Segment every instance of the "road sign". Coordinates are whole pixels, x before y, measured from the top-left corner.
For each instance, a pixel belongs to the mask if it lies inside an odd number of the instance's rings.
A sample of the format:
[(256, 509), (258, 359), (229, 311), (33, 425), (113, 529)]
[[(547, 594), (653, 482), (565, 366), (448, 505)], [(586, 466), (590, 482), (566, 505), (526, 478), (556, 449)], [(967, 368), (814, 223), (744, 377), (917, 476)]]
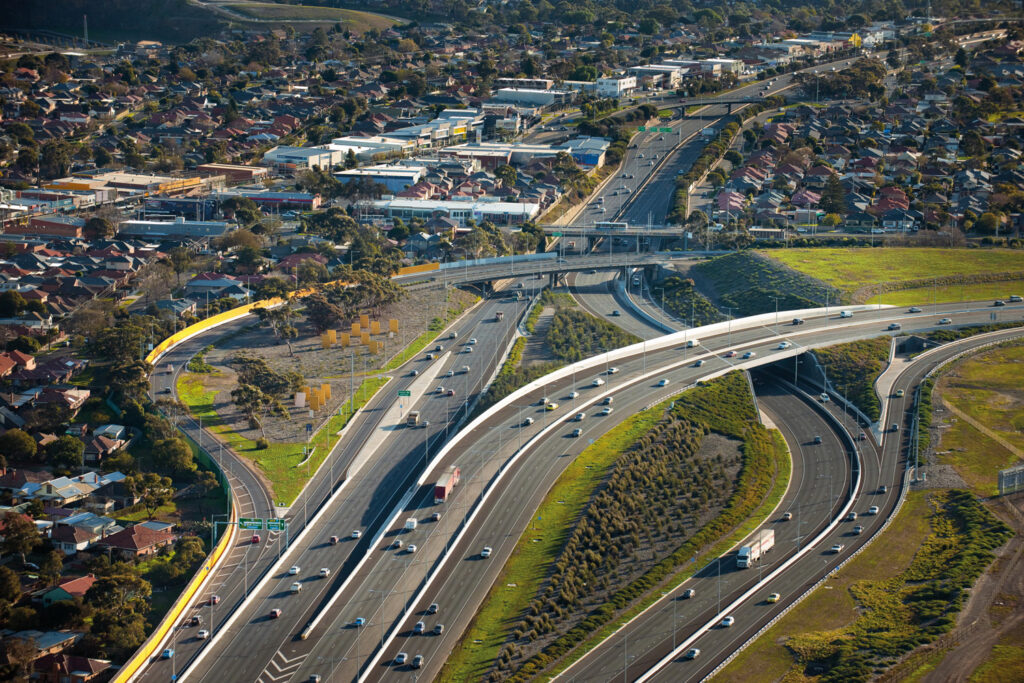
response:
[(647, 130), (645, 126), (639, 126), (638, 129), (639, 132), (644, 132)]
[(400, 390), (397, 392), (399, 397), (410, 397), (411, 395), (411, 391), (407, 390)]
[(554, 237), (559, 237), (563, 236), (563, 233), (561, 232), (555, 232), (553, 233), (552, 233)]
[(263, 529), (263, 524), (264, 520), (261, 518), (239, 518), (239, 527), (245, 530), (251, 530), (255, 531)]
[(286, 526), (285, 520), (281, 519), (266, 519), (266, 526), (268, 531), (284, 531)]
[(668, 133), (672, 132), (672, 128), (670, 127), (661, 127), (660, 129), (659, 127), (659, 132)]

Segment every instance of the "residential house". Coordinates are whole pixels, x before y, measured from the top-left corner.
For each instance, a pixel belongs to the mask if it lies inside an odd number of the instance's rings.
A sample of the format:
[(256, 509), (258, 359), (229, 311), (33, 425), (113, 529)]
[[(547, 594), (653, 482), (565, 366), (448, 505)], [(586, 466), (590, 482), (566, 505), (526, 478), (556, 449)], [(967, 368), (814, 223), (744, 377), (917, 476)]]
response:
[(107, 672), (111, 665), (109, 660), (96, 659), (82, 656), (59, 653), (44, 655), (33, 662), (33, 673), (32, 680), (41, 683), (85, 683), (96, 680)]
[(41, 600), (44, 607), (48, 607), (57, 602), (74, 600), (76, 598), (82, 598), (95, 582), (97, 578), (92, 574), (87, 574), (89, 575), (63, 580), (57, 586), (47, 591), (41, 596)]
[(124, 559), (131, 559), (148, 556), (156, 553), (161, 548), (171, 544), (178, 538), (171, 530), (157, 531), (141, 525), (136, 525), (106, 537), (98, 545), (106, 548)]

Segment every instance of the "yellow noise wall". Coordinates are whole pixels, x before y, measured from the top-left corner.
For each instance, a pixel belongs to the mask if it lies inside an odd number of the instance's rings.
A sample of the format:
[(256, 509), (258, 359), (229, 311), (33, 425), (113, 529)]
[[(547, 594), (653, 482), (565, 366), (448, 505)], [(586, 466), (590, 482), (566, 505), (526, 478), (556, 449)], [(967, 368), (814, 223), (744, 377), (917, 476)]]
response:
[(352, 335), (357, 336), (361, 334), (361, 327), (360, 323), (354, 322), (351, 325), (351, 331)]
[(397, 333), (399, 332), (399, 321), (396, 319), (389, 319), (389, 328), (390, 332)]
[(362, 330), (370, 326), (369, 316), (365, 314), (360, 314), (360, 325)]
[(345, 347), (350, 346), (350, 334), (346, 332), (343, 332), (340, 334), (341, 340), (340, 346)]
[(364, 332), (362, 333), (361, 334), (361, 343), (368, 346), (370, 342), (370, 336), (369, 332)]
[(375, 320), (371, 322), (370, 329), (371, 334), (377, 335), (381, 334), (381, 325), (380, 321)]
[(331, 385), (328, 383), (322, 383), (320, 390), (326, 401), (331, 399)]

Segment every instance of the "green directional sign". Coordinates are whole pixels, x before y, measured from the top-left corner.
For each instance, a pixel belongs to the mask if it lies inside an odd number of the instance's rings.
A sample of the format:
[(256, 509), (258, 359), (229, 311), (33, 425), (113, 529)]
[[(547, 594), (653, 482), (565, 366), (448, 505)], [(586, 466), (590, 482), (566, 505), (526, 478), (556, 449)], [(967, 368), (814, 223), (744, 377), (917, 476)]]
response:
[(239, 518), (238, 524), (241, 529), (255, 531), (263, 529), (263, 518)]
[(662, 127), (658, 129), (660, 133), (661, 132), (672, 132), (672, 128), (668, 127)]
[(561, 232), (555, 232), (551, 234), (555, 237), (559, 237), (563, 236), (563, 233)]
[(399, 397), (411, 397), (411, 391), (407, 390), (399, 390), (397, 393)]
[(284, 531), (286, 527), (286, 522), (282, 519), (267, 519), (266, 522), (266, 526), (268, 531)]
[(645, 126), (639, 126), (638, 129), (639, 132), (644, 132), (647, 130)]

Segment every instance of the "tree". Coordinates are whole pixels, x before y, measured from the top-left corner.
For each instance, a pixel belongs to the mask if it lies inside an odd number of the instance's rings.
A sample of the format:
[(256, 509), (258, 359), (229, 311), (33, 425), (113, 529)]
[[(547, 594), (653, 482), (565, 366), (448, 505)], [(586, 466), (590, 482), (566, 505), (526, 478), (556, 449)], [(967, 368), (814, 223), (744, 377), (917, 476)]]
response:
[(110, 238), (114, 233), (114, 227), (110, 220), (102, 217), (93, 217), (87, 220), (84, 230), (88, 234), (93, 234), (98, 238)]
[(992, 212), (984, 212), (979, 217), (973, 227), (980, 232), (991, 233), (995, 233), (997, 230), (1001, 222), (998, 216)]
[(305, 286), (322, 282), (328, 280), (330, 276), (326, 266), (311, 258), (300, 262), (296, 268), (296, 275), (299, 286)]
[(513, 166), (505, 164), (500, 166), (495, 169), (494, 174), (498, 179), (500, 179), (504, 187), (510, 187), (514, 186), (518, 176), (518, 172)]
[(119, 320), (114, 326), (101, 330), (91, 342), (93, 352), (98, 356), (114, 361), (115, 365), (135, 360), (141, 357), (143, 341), (146, 335), (145, 331), (131, 319)]
[(46, 178), (58, 178), (68, 174), (71, 164), (71, 152), (70, 145), (62, 140), (51, 140), (43, 145), (39, 162), (40, 175)]
[(63, 554), (57, 550), (52, 550), (46, 556), (40, 565), (39, 575), (46, 581), (48, 586), (52, 586), (56, 585), (60, 578), (63, 570)]
[(140, 501), (147, 511), (151, 520), (157, 509), (170, 502), (174, 491), (170, 477), (163, 477), (154, 473), (143, 473), (129, 477), (124, 480), (128, 489), (141, 499)]
[(276, 337), (287, 342), (290, 356), (294, 355), (290, 340), (297, 336), (297, 331), (291, 322), (298, 316), (289, 301), (273, 308), (261, 307), (257, 309), (257, 314), (261, 321), (270, 325)]
[(819, 203), (819, 208), (827, 213), (833, 213), (842, 216), (848, 213), (845, 197), (845, 192), (836, 175), (832, 174), (828, 178)]
[(177, 277), (178, 286), (181, 287), (181, 275), (190, 268), (192, 261), (192, 254), (186, 247), (174, 247), (168, 253), (168, 259)]
[(16, 350), (29, 354), (34, 354), (40, 350), (41, 344), (36, 338), (25, 335), (19, 335), (17, 338), (7, 343), (7, 350), (12, 351)]
[(163, 470), (178, 474), (189, 472), (195, 472), (197, 468), (192, 450), (185, 441), (179, 438), (162, 439), (154, 444), (153, 453), (157, 466)]
[(37, 453), (37, 445), (35, 441), (28, 433), (17, 428), (12, 428), (0, 436), (0, 453), (15, 461), (28, 461), (33, 459)]
[(36, 659), (38, 650), (34, 638), (8, 637), (3, 642), (3, 658), (7, 663), (0, 666), (0, 679), (20, 683), (29, 681), (32, 670), (32, 662)]
[(23, 565), (25, 562), (25, 555), (30, 552), (41, 543), (42, 539), (34, 523), (24, 515), (9, 510), (4, 516), (4, 537), (2, 545), (4, 553), (16, 553), (20, 555)]
[(964, 48), (960, 46), (957, 51), (954, 58), (955, 63), (962, 69), (964, 70), (968, 67), (969, 61), (968, 56)]
[(143, 400), (149, 388), (149, 376), (153, 369), (152, 365), (142, 360), (135, 360), (114, 366), (110, 373), (110, 386), (124, 398)]
[(46, 460), (52, 467), (63, 470), (68, 471), (81, 466), (83, 462), (84, 444), (80, 439), (64, 434), (46, 446)]
[(206, 555), (202, 540), (195, 536), (184, 536), (177, 542), (174, 563), (178, 565), (182, 573), (190, 573)]
[(27, 302), (21, 294), (15, 290), (7, 290), (0, 294), (0, 317), (8, 318), (18, 316), (27, 306)]
[(0, 608), (6, 604), (11, 604), (17, 601), (21, 595), (21, 586), (19, 577), (15, 571), (6, 566), (0, 565)]

